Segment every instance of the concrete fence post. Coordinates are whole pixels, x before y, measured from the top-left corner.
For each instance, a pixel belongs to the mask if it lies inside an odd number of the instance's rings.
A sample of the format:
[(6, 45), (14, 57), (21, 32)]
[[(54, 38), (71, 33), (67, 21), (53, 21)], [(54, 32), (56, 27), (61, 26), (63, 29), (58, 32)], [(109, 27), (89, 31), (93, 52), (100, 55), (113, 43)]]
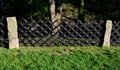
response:
[(8, 31), (9, 45), (9, 49), (17, 48), (18, 50), (19, 46), (19, 41), (18, 36), (17, 23), (16, 17), (7, 17), (7, 25)]
[(113, 25), (111, 20), (107, 20), (106, 24), (106, 28), (104, 38), (103, 46), (105, 47), (109, 47), (110, 45), (110, 40), (112, 28)]

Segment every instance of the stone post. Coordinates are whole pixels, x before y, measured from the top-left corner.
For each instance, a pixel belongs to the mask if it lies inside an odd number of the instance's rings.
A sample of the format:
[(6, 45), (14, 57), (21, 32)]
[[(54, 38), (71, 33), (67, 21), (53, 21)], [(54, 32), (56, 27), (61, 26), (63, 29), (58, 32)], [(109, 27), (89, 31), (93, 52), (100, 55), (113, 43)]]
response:
[(112, 21), (111, 20), (107, 20), (106, 25), (106, 31), (105, 32), (103, 45), (105, 47), (109, 47), (110, 45), (110, 40), (112, 28)]
[(9, 49), (17, 48), (18, 50), (19, 46), (19, 41), (18, 36), (17, 23), (16, 17), (7, 17), (7, 25), (8, 31), (9, 45)]

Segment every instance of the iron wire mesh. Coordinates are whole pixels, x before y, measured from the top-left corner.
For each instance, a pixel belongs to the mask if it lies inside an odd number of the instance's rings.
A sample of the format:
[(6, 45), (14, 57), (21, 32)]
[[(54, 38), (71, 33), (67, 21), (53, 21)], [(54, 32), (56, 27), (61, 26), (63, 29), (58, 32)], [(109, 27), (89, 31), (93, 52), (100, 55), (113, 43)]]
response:
[[(32, 18), (28, 20), (24, 19), (21, 20), (23, 21), (20, 21), (18, 25), (19, 27), (19, 37), (21, 45), (26, 45), (26, 46), (30, 45), (35, 46), (99, 46), (101, 43), (103, 39), (105, 27), (104, 24), (106, 22), (102, 21), (95, 21), (91, 23), (83, 23), (82, 21), (78, 20), (68, 20), (70, 21), (62, 20), (62, 22), (60, 24), (53, 28), (54, 23), (51, 23), (49, 20), (44, 22), (45, 21), (43, 21), (39, 19), (40, 20), (36, 20)], [(59, 28), (57, 27), (60, 27), (60, 31), (59, 29), (56, 33), (53, 33), (55, 29)]]
[[(105, 21), (95, 21), (88, 23), (83, 22), (79, 20), (71, 20), (73, 19), (65, 20), (63, 19), (61, 23), (53, 28), (54, 23), (51, 23), (49, 20), (45, 21), (44, 21), (40, 19), (35, 19), (31, 18), (29, 19), (24, 19), (18, 20), (18, 32), (20, 45), (27, 46), (98, 46), (102, 45), (105, 31)], [(8, 35), (6, 19), (7, 18), (4, 17), (0, 18), (0, 46), (5, 47), (8, 45)], [(113, 25), (111, 37), (111, 45), (114, 46), (120, 46), (120, 20), (119, 22), (115, 21), (113, 21)], [(59, 30), (56, 31), (58, 32), (52, 33), (57, 29)], [(61, 28), (59, 29), (57, 28)]]
[(120, 46), (120, 21), (116, 22), (118, 21), (113, 21), (113, 24), (111, 37), (111, 45), (114, 46)]
[(0, 47), (4, 47), (8, 48), (8, 32), (7, 28), (6, 17), (1, 17), (0, 20)]

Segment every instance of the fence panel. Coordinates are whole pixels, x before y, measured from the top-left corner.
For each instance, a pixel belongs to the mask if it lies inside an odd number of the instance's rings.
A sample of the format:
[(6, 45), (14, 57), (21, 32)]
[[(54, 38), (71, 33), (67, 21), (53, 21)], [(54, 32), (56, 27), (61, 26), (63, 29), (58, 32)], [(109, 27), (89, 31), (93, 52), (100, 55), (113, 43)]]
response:
[(111, 45), (114, 46), (120, 46), (120, 20), (119, 22), (113, 21), (113, 25), (111, 37)]
[[(89, 23), (85, 23), (79, 20), (62, 20), (61, 24), (53, 28), (53, 24), (55, 23), (51, 23), (48, 19), (48, 21), (44, 21), (40, 19), (36, 19), (30, 18), (32, 19), (26, 19), (18, 20), (18, 27), (19, 39), (20, 45), (25, 46), (98, 46), (102, 45), (105, 31), (105, 21), (94, 21)], [(0, 19), (0, 46), (3, 47), (8, 47), (8, 35), (6, 19), (5, 17), (1, 18)], [(111, 37), (111, 45), (114, 46), (120, 46), (120, 20), (119, 22), (115, 21), (113, 21), (113, 25)], [(60, 31), (59, 29), (56, 33), (53, 33), (56, 28), (60, 27)]]
[(0, 20), (0, 47), (4, 47), (8, 48), (8, 32), (7, 27), (6, 18), (5, 17), (1, 17)]
[[(45, 22), (39, 19), (40, 20), (28, 19), (30, 20), (23, 19), (23, 20), (19, 22), (19, 26), (17, 27), (19, 27), (18, 31), (19, 29), (19, 34), (20, 44), (22, 45), (26, 45), (26, 46), (30, 45), (35, 46), (97, 46), (102, 45), (103, 38), (105, 29), (104, 21), (98, 21), (100, 22), (95, 21), (91, 23), (84, 23), (78, 20), (74, 21), (74, 20), (67, 21), (63, 20), (60, 25), (59, 25), (54, 28), (52, 28), (53, 23), (52, 23), (49, 21), (47, 21)], [(55, 31), (54, 30), (58, 28), (59, 26), (60, 28), (60, 30), (57, 30), (59, 31), (55, 33), (51, 33)], [(58, 35), (59, 33), (59, 37)]]

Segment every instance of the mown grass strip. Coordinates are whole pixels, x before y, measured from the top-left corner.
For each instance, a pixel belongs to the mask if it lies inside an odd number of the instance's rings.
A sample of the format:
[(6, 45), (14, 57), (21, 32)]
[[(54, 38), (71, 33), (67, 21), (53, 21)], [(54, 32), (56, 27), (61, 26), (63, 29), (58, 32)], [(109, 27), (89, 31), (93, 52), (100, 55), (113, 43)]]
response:
[(120, 48), (118, 47), (105, 48), (97, 47), (82, 47), (78, 46), (74, 47), (73, 46), (69, 47), (62, 46), (60, 47), (21, 47), (19, 50), (15, 49), (7, 49), (1, 48), (0, 51), (0, 70), (119, 70), (120, 68)]

